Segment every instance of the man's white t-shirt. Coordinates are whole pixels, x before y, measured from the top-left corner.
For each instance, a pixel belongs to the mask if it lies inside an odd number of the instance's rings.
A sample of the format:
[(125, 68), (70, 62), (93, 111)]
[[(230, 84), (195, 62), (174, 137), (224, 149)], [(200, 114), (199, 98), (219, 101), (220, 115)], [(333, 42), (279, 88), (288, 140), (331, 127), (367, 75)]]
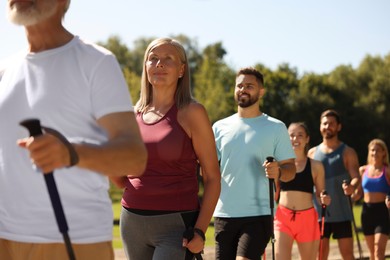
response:
[[(34, 170), (27, 151), (17, 146), (16, 140), (29, 135), (27, 130), (19, 125), (22, 120), (33, 118), (39, 119), (42, 125), (56, 129), (72, 142), (83, 142), (99, 144), (107, 140), (106, 133), (98, 126), (96, 121), (103, 116), (114, 112), (133, 111), (130, 95), (117, 60), (109, 51), (96, 45), (85, 42), (75, 36), (69, 43), (61, 47), (37, 53), (27, 53), (20, 55), (7, 64), (0, 77), (0, 238), (23, 242), (37, 243), (64, 242), (58, 228), (44, 179), (43, 174)], [(107, 177), (75, 166), (54, 171), (54, 176), (67, 220), (71, 240), (75, 243), (92, 243), (112, 240), (113, 218), (111, 203), (108, 192), (109, 184)]]

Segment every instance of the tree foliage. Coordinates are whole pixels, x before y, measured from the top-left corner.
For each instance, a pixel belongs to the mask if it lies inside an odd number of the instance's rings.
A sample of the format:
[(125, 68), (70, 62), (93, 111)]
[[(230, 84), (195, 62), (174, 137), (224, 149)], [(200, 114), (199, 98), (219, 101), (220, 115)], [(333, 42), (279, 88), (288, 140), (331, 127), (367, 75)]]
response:
[(204, 105), (209, 114), (209, 118), (213, 122), (221, 118), (228, 116), (234, 112), (234, 108), (231, 103), (233, 98), (233, 92), (232, 88), (234, 85), (234, 73), (223, 61), (223, 57), (226, 53), (220, 42), (209, 46), (204, 49), (202, 57), (203, 57), (199, 69), (195, 74), (194, 79), (195, 79), (194, 94), (197, 100)]

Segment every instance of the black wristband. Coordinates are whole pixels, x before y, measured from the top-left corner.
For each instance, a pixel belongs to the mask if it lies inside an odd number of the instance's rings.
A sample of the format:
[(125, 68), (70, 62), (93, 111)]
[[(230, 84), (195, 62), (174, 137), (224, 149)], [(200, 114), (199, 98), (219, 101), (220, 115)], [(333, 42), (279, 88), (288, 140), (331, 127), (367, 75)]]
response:
[(204, 233), (201, 229), (197, 228), (195, 228), (193, 229), (194, 233), (196, 233), (204, 240), (202, 241), (206, 241), (206, 238)]

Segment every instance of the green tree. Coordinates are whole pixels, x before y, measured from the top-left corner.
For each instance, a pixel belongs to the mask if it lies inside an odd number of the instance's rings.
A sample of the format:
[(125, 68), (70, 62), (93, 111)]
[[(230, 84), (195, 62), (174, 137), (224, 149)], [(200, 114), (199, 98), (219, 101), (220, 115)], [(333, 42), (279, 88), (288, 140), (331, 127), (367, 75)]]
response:
[(128, 68), (124, 68), (123, 71), (124, 76), (126, 81), (128, 85), (129, 91), (134, 105), (138, 100), (140, 95), (140, 84), (141, 80), (140, 76)]
[(233, 101), (234, 72), (227, 66), (223, 60), (223, 58), (226, 53), (221, 43), (219, 42), (208, 46), (203, 50), (202, 61), (199, 69), (194, 76), (195, 82), (194, 91), (194, 95), (197, 100), (204, 105), (209, 115), (211, 122), (215, 122), (217, 120), (227, 116), (234, 112)]
[(329, 84), (327, 82), (327, 75), (317, 75), (313, 73), (309, 73), (304, 75), (299, 81), (299, 84), (297, 88), (292, 88), (289, 93), (290, 105), (288, 108), (290, 115), (289, 119), (285, 122), (288, 126), (291, 122), (304, 121), (307, 125), (309, 129), (311, 138), (310, 139), (311, 144), (314, 145), (321, 142), (321, 136), (319, 132), (319, 117), (323, 110), (334, 104), (334, 100), (328, 93), (326, 90), (330, 88)]
[(278, 66), (277, 70), (274, 72), (268, 71), (264, 76), (266, 92), (265, 96), (263, 100), (263, 107), (262, 111), (269, 115), (277, 118), (285, 122), (290, 118), (290, 114), (287, 107), (291, 107), (294, 103), (289, 98), (290, 90), (298, 88), (298, 73), (296, 68), (292, 68), (286, 63), (285, 63)]
[(358, 125), (362, 125), (359, 137), (362, 141), (361, 148), (364, 151), (359, 155), (365, 163), (367, 151), (367, 145), (370, 140), (374, 138), (381, 138), (390, 146), (390, 134), (388, 130), (390, 127), (390, 115), (388, 112), (390, 109), (389, 103), (390, 97), (390, 54), (384, 57), (383, 57), (377, 56), (373, 57), (369, 55), (362, 61), (356, 71), (357, 78), (361, 85), (360, 87), (359, 96), (357, 96), (357, 106), (364, 113), (360, 113), (356, 123)]
[(191, 82), (192, 91), (194, 90), (195, 82), (194, 76), (197, 72), (202, 62), (202, 56), (199, 50), (198, 43), (196, 39), (192, 39), (182, 34), (181, 34), (174, 36), (170, 36), (174, 39), (178, 40), (183, 46), (186, 52), (187, 58), (189, 65), (190, 70)]

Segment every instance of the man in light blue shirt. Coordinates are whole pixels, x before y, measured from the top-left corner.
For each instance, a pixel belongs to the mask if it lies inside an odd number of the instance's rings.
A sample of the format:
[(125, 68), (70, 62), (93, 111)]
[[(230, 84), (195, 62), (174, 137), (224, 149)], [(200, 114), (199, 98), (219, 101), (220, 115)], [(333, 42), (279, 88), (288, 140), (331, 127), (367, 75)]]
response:
[[(286, 182), (292, 180), (295, 176), (294, 153), (285, 124), (279, 120), (260, 112), (260, 101), (265, 92), (262, 74), (253, 68), (243, 68), (236, 74), (235, 99), (238, 105), (238, 112), (224, 119), (217, 121), (213, 126), (221, 172), (222, 180), (220, 197), (214, 213), (215, 222), (216, 254), (216, 259), (260, 259), (271, 236), (273, 224), (271, 213), (269, 186), (269, 179), (282, 180)], [(269, 156), (275, 157), (275, 162), (269, 162), (265, 160)]]

